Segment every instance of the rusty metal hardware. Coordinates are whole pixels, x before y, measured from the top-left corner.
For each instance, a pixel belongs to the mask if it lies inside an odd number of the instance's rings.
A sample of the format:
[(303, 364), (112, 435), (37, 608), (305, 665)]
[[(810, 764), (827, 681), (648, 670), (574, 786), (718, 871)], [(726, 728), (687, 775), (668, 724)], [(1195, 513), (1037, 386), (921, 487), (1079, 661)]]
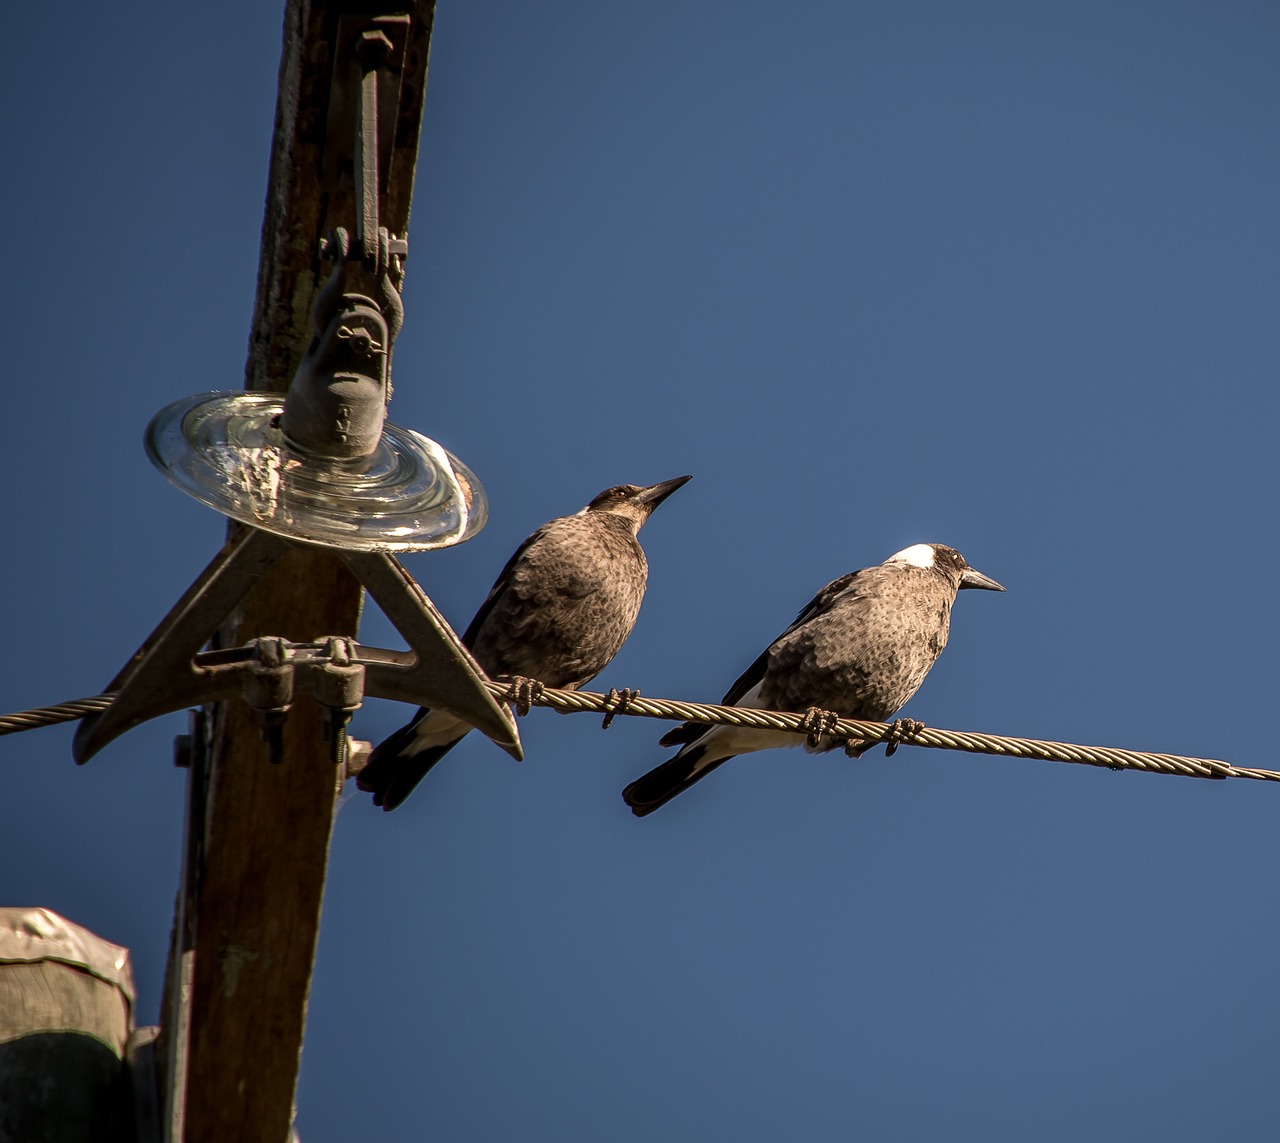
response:
[[(381, 224), (380, 197), (392, 148), (409, 24), (407, 16), (343, 17), (329, 111), (326, 174), (331, 177), (349, 156), (358, 198), (354, 235), (338, 227), (322, 243), (321, 254), (334, 266), (312, 309), (314, 339), (297, 367), (280, 413), (255, 428), (259, 463), (239, 476), (257, 490), (264, 458), (276, 459), (282, 451), (268, 436), (281, 430), (293, 454), (284, 463), (321, 473), (329, 483), (309, 500), (270, 466), (262, 499), (273, 509), (290, 508), (294, 539), (249, 525), (229, 541), (110, 684), (117, 697), (107, 709), (83, 720), (73, 743), (74, 758), (82, 764), (114, 738), (150, 718), (179, 709), (240, 698), (258, 712), (270, 759), (279, 760), (287, 714), (297, 694), (309, 694), (326, 709), (325, 742), (334, 763), (345, 762), (347, 724), (366, 693), (448, 711), (479, 729), (518, 759), (523, 754), (513, 716), (487, 690), (481, 669), (427, 596), (389, 551), (357, 551), (335, 546), (331, 533), (296, 526), (317, 499), (345, 506), (383, 438), (393, 345), (405, 317), (399, 291), (408, 243)], [(359, 646), (350, 638), (334, 635), (317, 643), (295, 644), (278, 637), (261, 637), (237, 649), (201, 650), (267, 569), (289, 550), (299, 534), (336, 552), (410, 644), (409, 654)], [(433, 465), (447, 477), (442, 519), (451, 505), (458, 524), (450, 542), (466, 539), (468, 520), (484, 521), (483, 492), (469, 484), (440, 447), (425, 439), (415, 445), (413, 473)], [(171, 479), (197, 449), (189, 422), (198, 412), (223, 425), (230, 412), (212, 414), (203, 401), (172, 406), (158, 420), (181, 406), (172, 441), (159, 429), (153, 457)], [(239, 500), (210, 499), (204, 484), (216, 474), (218, 489), (226, 488), (225, 455), (194, 483), (178, 481), (184, 490), (244, 521)], [(391, 481), (388, 493), (405, 492), (420, 500), (422, 491)], [(256, 500), (252, 520), (267, 526)], [(351, 151), (339, 141), (349, 128)]]
[(363, 646), (337, 635), (316, 643), (296, 644), (274, 637), (256, 639), (240, 648), (200, 650), (265, 571), (291, 548), (292, 540), (247, 527), (211, 562), (107, 688), (118, 693), (108, 709), (82, 720), (73, 743), (74, 759), (82, 764), (115, 738), (151, 718), (188, 707), (240, 698), (261, 712), (266, 742), (278, 748), (284, 718), (296, 694), (309, 693), (328, 710), (331, 757), (336, 764), (344, 760), (346, 724), (366, 694), (446, 710), (476, 727), (517, 759), (523, 757), (518, 731), (510, 711), (495, 701), (485, 685), (483, 672), (423, 590), (390, 552), (337, 552), (409, 644), (408, 653)]
[[(391, 389), (391, 357), (394, 340), (403, 324), (403, 305), (399, 291), (408, 243), (380, 225), (380, 138), (385, 118), (394, 124), (397, 109), (394, 102), (381, 115), (380, 90), (387, 83), (392, 100), (398, 99), (398, 85), (394, 81), (397, 46), (392, 37), (399, 31), (403, 49), (403, 31), (398, 21), (383, 19), (344, 40), (354, 58), (339, 59), (338, 68), (356, 66), (359, 74), (354, 121), (353, 163), (358, 203), (354, 238), (342, 227), (331, 232), (321, 244), (321, 256), (335, 264), (313, 307), (315, 338), (293, 377), (284, 405), (281, 428), (292, 447), (314, 456), (343, 461), (371, 456), (381, 437)], [(335, 93), (345, 87), (336, 76)]]

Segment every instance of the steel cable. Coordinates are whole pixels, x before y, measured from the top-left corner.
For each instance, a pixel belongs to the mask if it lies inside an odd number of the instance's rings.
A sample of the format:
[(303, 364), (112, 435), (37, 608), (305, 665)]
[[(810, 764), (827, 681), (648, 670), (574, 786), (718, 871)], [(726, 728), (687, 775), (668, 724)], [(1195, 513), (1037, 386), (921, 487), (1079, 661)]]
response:
[[(1209, 779), (1240, 778), (1280, 782), (1280, 771), (1239, 766), (1220, 760), (926, 727), (900, 736), (901, 744), (1000, 756), (1099, 766), (1115, 770), (1135, 770)], [(612, 690), (608, 695), (591, 692), (544, 688), (521, 694), (516, 684), (490, 681), (486, 684), (496, 699), (550, 708), (569, 713), (597, 713), (605, 716), (606, 723), (621, 715), (789, 731), (803, 735), (812, 728), (812, 717), (803, 713), (789, 713), (644, 697), (637, 692)], [(79, 719), (107, 708), (114, 695), (106, 694), (0, 716), (0, 736)], [(829, 727), (828, 735), (836, 740), (887, 741), (895, 735), (891, 724), (841, 719)]]

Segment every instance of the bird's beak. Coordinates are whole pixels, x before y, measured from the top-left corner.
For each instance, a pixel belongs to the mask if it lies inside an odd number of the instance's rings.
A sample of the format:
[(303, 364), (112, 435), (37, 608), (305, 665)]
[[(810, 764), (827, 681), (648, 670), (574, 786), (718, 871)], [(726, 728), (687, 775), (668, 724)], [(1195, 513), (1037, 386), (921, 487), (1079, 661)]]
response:
[(635, 499), (636, 503), (647, 506), (651, 512), (668, 497), (691, 479), (690, 474), (654, 484), (647, 487), (637, 494)]
[(959, 588), (964, 589), (969, 588), (990, 590), (1004, 592), (1005, 588), (993, 579), (971, 568), (966, 568), (961, 577)]

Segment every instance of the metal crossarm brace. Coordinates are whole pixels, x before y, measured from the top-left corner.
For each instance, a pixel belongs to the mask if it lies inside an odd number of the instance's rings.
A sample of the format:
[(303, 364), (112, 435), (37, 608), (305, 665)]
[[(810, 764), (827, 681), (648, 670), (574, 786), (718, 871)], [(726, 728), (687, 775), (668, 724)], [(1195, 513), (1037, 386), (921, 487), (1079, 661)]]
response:
[(340, 715), (330, 739), (339, 749), (344, 737), (336, 732), (360, 703), (361, 693), (444, 709), (476, 727), (519, 760), (522, 756), (518, 731), (510, 711), (495, 700), (486, 687), (483, 672), (423, 590), (392, 554), (336, 552), (409, 643), (410, 653), (356, 647), (352, 640), (333, 636), (322, 644), (295, 645), (277, 637), (262, 637), (240, 648), (199, 652), (268, 568), (297, 545), (291, 540), (247, 527), (224, 547), (110, 684), (117, 697), (103, 713), (82, 720), (72, 747), (76, 761), (82, 764), (115, 738), (147, 720), (180, 709), (242, 697), (265, 716), (267, 727), (277, 724), (292, 702), (295, 689), (314, 694), (324, 706)]

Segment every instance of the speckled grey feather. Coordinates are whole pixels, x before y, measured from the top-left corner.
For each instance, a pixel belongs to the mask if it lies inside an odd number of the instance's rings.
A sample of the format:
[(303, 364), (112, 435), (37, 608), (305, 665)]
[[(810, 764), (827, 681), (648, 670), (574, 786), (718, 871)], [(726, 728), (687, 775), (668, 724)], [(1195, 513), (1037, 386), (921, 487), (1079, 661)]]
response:
[[(814, 707), (848, 718), (882, 721), (897, 712), (916, 692), (948, 641), (951, 606), (962, 586), (1005, 590), (992, 580), (972, 570), (956, 550), (940, 545), (915, 545), (879, 565), (845, 575), (824, 587), (786, 630), (755, 661), (727, 692), (722, 704), (798, 712)], [(685, 723), (663, 736), (661, 745), (684, 744), (678, 754), (629, 785), (622, 796), (638, 817), (652, 812), (732, 757), (752, 750), (800, 744), (797, 736), (775, 731)], [(826, 751), (839, 744), (828, 736), (809, 750)]]
[(558, 518), (539, 530), (496, 586), (468, 632), (472, 652), (490, 677), (526, 675), (553, 687), (575, 689), (596, 676), (620, 650), (634, 626), (646, 588), (648, 565), (630, 518), (613, 512), (590, 512), (585, 515)]
[(811, 706), (833, 710), (845, 717), (882, 720), (899, 710), (916, 692), (948, 640), (951, 609), (959, 578), (916, 567), (879, 565), (844, 577), (819, 595), (812, 613), (781, 636), (769, 649), (767, 669), (762, 673), (760, 698), (768, 709), (803, 710)]
[[(625, 484), (604, 490), (580, 513), (551, 520), (532, 534), (511, 557), (461, 639), (490, 678), (527, 677), (557, 688), (576, 689), (594, 678), (620, 650), (636, 622), (647, 583), (647, 561), (636, 535), (654, 509), (690, 478), (682, 477), (646, 487)], [(374, 794), (374, 803), (389, 811), (399, 805), (433, 766), (472, 728), (446, 712), (421, 708), (413, 720), (379, 744), (356, 779), (359, 787)]]

